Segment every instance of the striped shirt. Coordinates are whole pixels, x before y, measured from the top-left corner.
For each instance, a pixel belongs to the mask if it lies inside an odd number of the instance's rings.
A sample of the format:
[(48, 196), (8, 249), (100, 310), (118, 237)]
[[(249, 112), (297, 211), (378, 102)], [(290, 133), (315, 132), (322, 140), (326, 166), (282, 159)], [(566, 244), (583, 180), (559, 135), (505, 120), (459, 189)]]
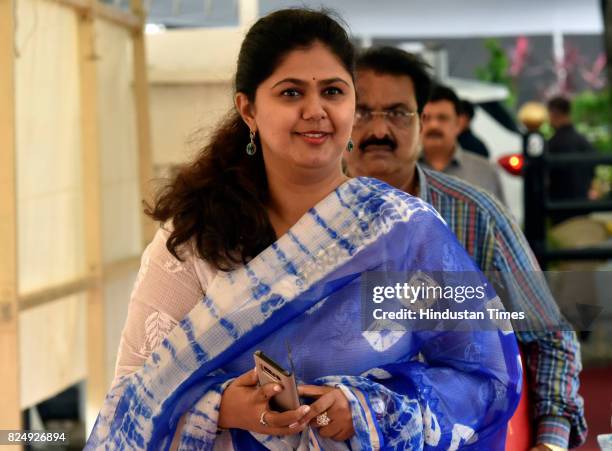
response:
[[(448, 164), (441, 172), (451, 175), (466, 181), (471, 184), (485, 189), (499, 200), (505, 205), (506, 203), (501, 184), (500, 176), (494, 165), (486, 158), (466, 151), (457, 145), (454, 150), (452, 158)], [(422, 153), (418, 163), (424, 168), (433, 170), (428, 163)]]
[(581, 369), (580, 349), (575, 333), (568, 324), (561, 319), (558, 309), (537, 262), (521, 230), (508, 211), (488, 193), (455, 177), (416, 166), (419, 180), (419, 196), (437, 209), (466, 250), (485, 273), (493, 272), (501, 277), (507, 291), (501, 296), (507, 311), (525, 311), (528, 318), (558, 318), (557, 327), (517, 328), (516, 335), (526, 361), (533, 414), (538, 423), (536, 443), (547, 443), (565, 448), (579, 446), (586, 439), (586, 427), (582, 397), (578, 394), (579, 382), (578, 376)]

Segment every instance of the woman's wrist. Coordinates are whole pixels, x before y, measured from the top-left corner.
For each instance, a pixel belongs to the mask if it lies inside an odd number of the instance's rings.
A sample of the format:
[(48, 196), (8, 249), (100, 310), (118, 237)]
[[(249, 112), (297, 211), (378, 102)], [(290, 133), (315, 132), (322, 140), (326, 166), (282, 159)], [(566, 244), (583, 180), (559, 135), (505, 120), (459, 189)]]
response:
[(224, 430), (234, 428), (237, 426), (231, 422), (236, 417), (232, 413), (227, 410), (231, 408), (231, 402), (228, 398), (228, 391), (234, 379), (230, 379), (222, 387), (221, 397), (219, 403), (219, 414), (217, 420), (217, 428), (220, 430)]
[(222, 393), (221, 398), (219, 409), (219, 413), (217, 423), (217, 428), (221, 430), (230, 429), (231, 425), (229, 424), (231, 416), (227, 414), (227, 406), (224, 405), (225, 389)]

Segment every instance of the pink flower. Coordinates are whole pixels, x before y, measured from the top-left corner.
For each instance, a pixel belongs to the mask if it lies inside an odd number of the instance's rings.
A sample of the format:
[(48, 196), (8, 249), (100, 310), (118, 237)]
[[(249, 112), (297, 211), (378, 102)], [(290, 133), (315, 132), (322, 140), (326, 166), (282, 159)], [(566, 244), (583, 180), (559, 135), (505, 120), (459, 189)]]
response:
[(511, 77), (517, 77), (522, 71), (525, 65), (526, 60), (529, 52), (529, 40), (525, 36), (521, 36), (516, 39), (516, 44), (512, 54), (510, 72)]
[(590, 88), (595, 89), (601, 89), (605, 85), (605, 81), (602, 76), (602, 73), (606, 66), (606, 56), (602, 53), (597, 57), (592, 66), (590, 70), (583, 68), (581, 70), (581, 74), (583, 78)]

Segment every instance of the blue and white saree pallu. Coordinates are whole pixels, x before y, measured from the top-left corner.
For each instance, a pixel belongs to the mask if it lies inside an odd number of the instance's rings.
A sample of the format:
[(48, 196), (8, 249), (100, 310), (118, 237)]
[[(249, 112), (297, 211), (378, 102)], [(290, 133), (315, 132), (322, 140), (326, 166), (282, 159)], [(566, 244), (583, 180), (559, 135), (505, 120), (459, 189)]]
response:
[[(357, 178), (343, 184), (309, 212), (281, 238), (245, 266), (228, 273), (219, 273), (208, 288), (206, 297), (177, 325), (140, 370), (119, 380), (109, 392), (85, 449), (169, 449), (182, 416), (179, 449), (291, 450), (466, 449), (492, 450), (504, 448), (506, 425), (518, 402), (522, 372), (514, 333), (497, 329), (466, 331), (362, 331), (360, 282), (368, 271), (478, 271), (431, 206), (373, 179)], [(239, 374), (253, 368), (253, 352), (259, 348), (282, 363), (286, 363), (286, 343), (290, 343), (296, 374), (301, 383), (338, 386), (349, 400), (352, 410), (355, 435), (346, 443), (321, 438), (313, 428), (289, 437), (268, 436), (241, 430), (217, 431), (217, 420), (221, 394), (226, 384)], [(490, 288), (486, 300), (499, 304)]]

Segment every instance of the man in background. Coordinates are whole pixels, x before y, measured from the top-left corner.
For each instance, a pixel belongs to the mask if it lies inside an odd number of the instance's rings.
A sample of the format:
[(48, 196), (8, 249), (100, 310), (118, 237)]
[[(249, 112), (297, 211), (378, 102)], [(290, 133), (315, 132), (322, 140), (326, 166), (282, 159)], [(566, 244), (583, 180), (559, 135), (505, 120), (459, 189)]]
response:
[(491, 193), (504, 204), (504, 198), (499, 175), (495, 167), (486, 158), (464, 151), (457, 141), (461, 128), (459, 117), (461, 110), (460, 101), (455, 92), (447, 86), (438, 85), (433, 88), (428, 101), (423, 110), (422, 117), (422, 154), (421, 163), (426, 167), (460, 178), (484, 189)]
[[(538, 276), (540, 269), (520, 229), (502, 205), (486, 192), (456, 178), (422, 168), (417, 163), (419, 151), (420, 117), (429, 96), (431, 81), (424, 62), (412, 55), (396, 48), (384, 47), (369, 50), (358, 58), (356, 85), (358, 96), (355, 125), (352, 136), (355, 146), (354, 151), (345, 153), (347, 169), (350, 175), (376, 177), (399, 189), (420, 197), (434, 206), (483, 272), (498, 271), (509, 291), (501, 297), (507, 310), (552, 317), (558, 314), (558, 308), (543, 278)], [(578, 394), (579, 381), (578, 376), (581, 369), (579, 346), (574, 332), (565, 328), (555, 331), (515, 331), (526, 362), (526, 370), (533, 410), (532, 417), (537, 429), (532, 450), (559, 450), (577, 446), (584, 442), (586, 433), (582, 399)]]
[(486, 146), (473, 132), (471, 128), (471, 123), (475, 114), (474, 106), (470, 101), (463, 99), (465, 100), (461, 100), (461, 110), (459, 116), (461, 130), (462, 130), (458, 137), (458, 143), (464, 150), (469, 151), (488, 159), (489, 157), (489, 152)]
[[(552, 155), (559, 155), (573, 153), (593, 154), (595, 150), (586, 138), (575, 129), (571, 117), (571, 103), (566, 98), (558, 96), (549, 100), (547, 104), (550, 124), (555, 131), (548, 143), (548, 152)], [(569, 164), (570, 168), (555, 168), (550, 171), (549, 187), (548, 191), (550, 200), (586, 199), (590, 187), (593, 174), (593, 168), (589, 166), (584, 166)]]

